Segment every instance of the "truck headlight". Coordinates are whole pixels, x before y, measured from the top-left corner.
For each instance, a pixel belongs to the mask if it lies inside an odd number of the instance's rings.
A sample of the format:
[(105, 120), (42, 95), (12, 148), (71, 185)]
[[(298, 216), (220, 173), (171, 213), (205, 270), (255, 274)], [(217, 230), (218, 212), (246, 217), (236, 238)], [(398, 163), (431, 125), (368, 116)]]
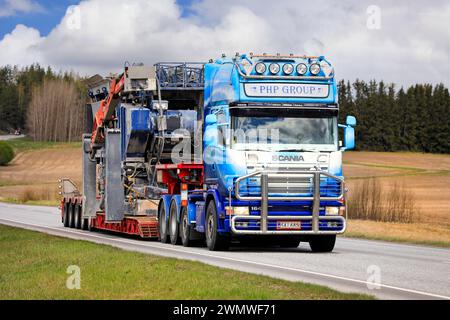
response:
[(279, 64), (275, 63), (273, 63), (269, 65), (269, 70), (272, 74), (276, 74), (280, 71), (280, 67)]
[(299, 64), (298, 64), (296, 68), (297, 72), (299, 75), (303, 75), (306, 74), (306, 73), (308, 69), (306, 65), (307, 64), (301, 63)]
[(315, 75), (319, 74), (319, 73), (321, 69), (320, 65), (318, 63), (314, 63), (310, 65), (310, 70), (311, 74)]
[(339, 207), (326, 207), (325, 210), (325, 215), (331, 216), (335, 216), (339, 215)]
[(263, 63), (261, 62), (256, 64), (255, 69), (256, 73), (261, 74), (263, 74), (266, 70), (266, 65)]
[(231, 207), (231, 210), (229, 206), (226, 206), (225, 208), (227, 215), (231, 215), (229, 214), (236, 215), (249, 215), (249, 207)]
[(285, 65), (284, 63), (282, 70), (283, 68), (283, 72), (287, 75), (289, 75), (293, 72), (294, 68), (292, 64), (288, 63), (286, 63)]

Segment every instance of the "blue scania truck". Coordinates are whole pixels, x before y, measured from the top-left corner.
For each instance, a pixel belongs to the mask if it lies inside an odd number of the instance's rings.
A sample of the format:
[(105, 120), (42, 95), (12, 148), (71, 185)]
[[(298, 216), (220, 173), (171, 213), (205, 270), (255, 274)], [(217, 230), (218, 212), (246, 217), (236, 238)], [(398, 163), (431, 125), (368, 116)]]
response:
[(338, 95), (333, 66), (324, 56), (250, 54), (223, 57), (208, 63), (159, 63), (151, 68), (138, 65), (128, 66), (120, 77), (110, 80), (107, 87), (92, 88), (89, 116), (92, 123), (83, 138), (83, 193), (67, 185), (71, 182), (63, 178), (64, 195), (61, 206), (63, 223), (69, 227), (101, 229), (149, 237), (158, 237), (161, 242), (189, 246), (196, 241), (205, 241), (209, 250), (224, 250), (239, 242), (288, 247), (297, 247), (301, 241), (308, 242), (313, 252), (329, 252), (333, 250), (337, 236), (346, 230), (346, 190), (342, 170), (342, 152), (354, 148), (354, 129), (357, 119), (348, 115), (345, 124), (338, 124)]

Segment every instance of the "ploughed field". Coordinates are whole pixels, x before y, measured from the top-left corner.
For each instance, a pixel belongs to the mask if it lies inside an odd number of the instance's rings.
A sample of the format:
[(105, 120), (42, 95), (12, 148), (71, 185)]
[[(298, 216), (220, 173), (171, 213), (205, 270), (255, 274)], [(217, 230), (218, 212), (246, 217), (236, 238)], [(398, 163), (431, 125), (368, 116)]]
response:
[[(379, 222), (363, 220), (350, 220), (346, 235), (352, 236), (450, 246), (450, 177), (450, 155), (442, 155), (401, 152), (397, 153), (379, 152), (346, 152), (344, 156), (344, 174), (346, 179), (350, 197), (355, 194), (364, 180), (375, 179), (385, 193), (391, 192), (393, 188), (402, 185), (407, 192), (411, 194), (417, 214), (412, 223)], [(60, 177), (68, 177), (80, 185), (81, 177), (81, 154), (80, 145), (76, 143), (48, 143), (36, 144), (25, 140), (12, 142), (18, 154), (9, 166), (0, 167), (0, 201), (35, 204), (58, 205), (58, 193), (57, 182)]]

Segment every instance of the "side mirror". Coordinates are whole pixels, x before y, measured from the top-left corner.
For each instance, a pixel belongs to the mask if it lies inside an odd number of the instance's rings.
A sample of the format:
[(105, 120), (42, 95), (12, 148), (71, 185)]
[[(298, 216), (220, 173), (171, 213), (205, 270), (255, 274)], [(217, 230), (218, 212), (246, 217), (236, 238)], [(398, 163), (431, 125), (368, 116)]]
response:
[(357, 122), (355, 117), (350, 115), (346, 117), (346, 125), (348, 126), (355, 127)]
[(346, 126), (344, 129), (344, 146), (345, 150), (350, 150), (355, 148), (355, 133), (354, 128), (350, 126)]
[(212, 124), (217, 124), (217, 116), (214, 114), (210, 114), (206, 116), (205, 121), (205, 126), (214, 125)]

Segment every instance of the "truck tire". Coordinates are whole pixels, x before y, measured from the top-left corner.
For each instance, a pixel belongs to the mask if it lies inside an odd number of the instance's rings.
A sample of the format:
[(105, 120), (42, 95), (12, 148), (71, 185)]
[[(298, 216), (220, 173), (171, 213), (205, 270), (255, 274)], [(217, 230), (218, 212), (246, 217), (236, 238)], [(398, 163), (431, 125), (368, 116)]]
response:
[(65, 202), (64, 201), (64, 206), (63, 223), (64, 227), (69, 227), (69, 203)]
[(81, 229), (81, 208), (79, 204), (75, 204), (74, 207), (74, 228), (79, 229)]
[(314, 235), (309, 238), (309, 243), (310, 247), (313, 252), (332, 252), (334, 248), (336, 239), (336, 235)]
[(224, 235), (219, 234), (217, 230), (218, 228), (217, 209), (214, 201), (210, 201), (208, 204), (207, 209), (205, 223), (205, 229), (206, 243), (209, 250), (211, 251), (228, 250), (230, 242), (229, 237)]
[(191, 235), (191, 227), (188, 220), (187, 207), (182, 207), (180, 215), (180, 221), (179, 230), (181, 238), (182, 245), (188, 248), (191, 244), (192, 246)]
[(68, 226), (69, 228), (73, 228), (74, 226), (74, 205), (71, 203), (69, 203), (68, 208)]
[(159, 208), (158, 216), (159, 226), (159, 239), (161, 243), (167, 243), (169, 242), (169, 238), (167, 230), (168, 228), (166, 219), (166, 215), (164, 205), (161, 200), (161, 202)]
[(169, 236), (171, 244), (175, 245), (180, 244), (179, 233), (179, 225), (177, 219), (177, 205), (174, 199), (173, 201), (172, 199), (169, 211), (169, 224), (168, 222), (169, 230)]
[(82, 218), (81, 227), (82, 230), (89, 230), (89, 219), (87, 218)]
[(279, 243), (280, 247), (285, 248), (296, 248), (299, 246), (300, 242), (300, 237), (298, 236), (283, 236), (282, 238), (281, 236)]

